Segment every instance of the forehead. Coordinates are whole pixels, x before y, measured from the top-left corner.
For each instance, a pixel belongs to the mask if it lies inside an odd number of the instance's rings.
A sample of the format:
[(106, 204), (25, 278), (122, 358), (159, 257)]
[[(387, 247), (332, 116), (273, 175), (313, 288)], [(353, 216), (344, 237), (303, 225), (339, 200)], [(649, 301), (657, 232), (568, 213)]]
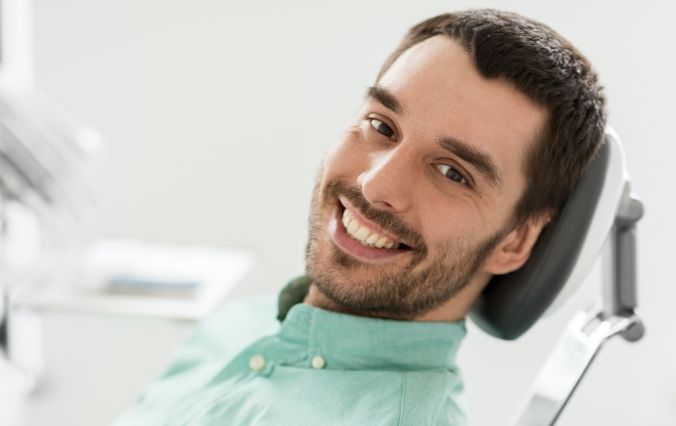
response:
[(403, 53), (382, 76), (378, 84), (391, 92), (403, 105), (401, 117), (411, 131), (430, 138), (450, 136), (487, 152), (494, 160), (502, 174), (506, 176), (517, 174), (523, 178), (523, 160), (527, 149), (544, 126), (547, 116), (546, 109), (537, 105), (508, 82), (502, 79), (486, 79), (479, 74), (469, 54), (454, 40), (446, 36), (435, 36), (415, 45)]

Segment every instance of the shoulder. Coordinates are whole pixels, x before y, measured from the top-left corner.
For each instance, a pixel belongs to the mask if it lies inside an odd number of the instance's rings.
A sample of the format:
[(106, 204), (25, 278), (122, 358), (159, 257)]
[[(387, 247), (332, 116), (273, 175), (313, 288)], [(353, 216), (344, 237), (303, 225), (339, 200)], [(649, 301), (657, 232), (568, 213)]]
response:
[(227, 302), (211, 315), (203, 320), (197, 325), (188, 339), (176, 350), (174, 359), (179, 359), (185, 357), (196, 358), (200, 361), (215, 359), (222, 361), (231, 358), (242, 349), (264, 336), (277, 332), (279, 325), (275, 318), (276, 309), (274, 299), (259, 297), (254, 298), (239, 299)]
[(171, 361), (162, 374), (144, 389), (140, 399), (144, 399), (152, 390), (165, 388), (178, 380), (187, 391), (193, 388), (187, 384), (200, 385), (244, 348), (264, 336), (275, 332), (279, 326), (274, 317), (275, 311), (274, 299), (268, 298), (249, 298), (228, 302), (198, 324), (187, 339), (172, 352)]

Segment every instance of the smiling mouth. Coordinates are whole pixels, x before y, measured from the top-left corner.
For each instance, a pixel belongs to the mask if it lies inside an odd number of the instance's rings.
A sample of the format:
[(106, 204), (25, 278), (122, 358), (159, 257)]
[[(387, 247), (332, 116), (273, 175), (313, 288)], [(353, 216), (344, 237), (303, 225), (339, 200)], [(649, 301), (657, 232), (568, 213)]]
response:
[(340, 200), (337, 204), (338, 210), (336, 213), (337, 228), (336, 233), (336, 240), (345, 248), (349, 251), (361, 257), (375, 258), (379, 258), (410, 251), (411, 247), (391, 235), (387, 235), (378, 227), (373, 224), (368, 222), (362, 217), (360, 213), (353, 208), (348, 204)]
[(373, 248), (398, 249), (401, 245), (401, 243), (381, 234), (362, 223), (352, 215), (348, 209), (344, 209), (342, 217), (342, 222), (349, 236), (361, 243), (363, 245)]

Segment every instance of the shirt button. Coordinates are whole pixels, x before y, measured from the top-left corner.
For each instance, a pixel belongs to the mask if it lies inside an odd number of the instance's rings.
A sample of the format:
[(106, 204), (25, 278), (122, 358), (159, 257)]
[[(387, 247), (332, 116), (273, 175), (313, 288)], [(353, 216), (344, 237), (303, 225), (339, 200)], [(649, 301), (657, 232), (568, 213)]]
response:
[(255, 355), (250, 358), (249, 362), (249, 366), (252, 370), (257, 371), (261, 371), (265, 366), (266, 362), (265, 358), (261, 355)]
[(315, 356), (311, 361), (311, 363), (312, 367), (316, 369), (320, 369), (324, 368), (325, 364), (325, 361), (323, 357), (319, 356)]

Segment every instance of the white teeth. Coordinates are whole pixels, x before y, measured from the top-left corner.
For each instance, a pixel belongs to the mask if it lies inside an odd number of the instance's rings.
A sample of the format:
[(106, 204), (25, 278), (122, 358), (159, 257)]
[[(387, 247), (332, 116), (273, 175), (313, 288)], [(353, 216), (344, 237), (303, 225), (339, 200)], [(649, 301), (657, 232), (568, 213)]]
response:
[(384, 247), (387, 242), (387, 238), (385, 237), (380, 237), (375, 243), (375, 247), (380, 248)]
[(365, 246), (390, 249), (391, 248), (398, 248), (400, 244), (395, 242), (384, 236), (378, 234), (367, 227), (361, 224), (356, 220), (352, 216), (346, 208), (343, 214), (342, 222), (350, 236), (357, 240)]
[(365, 241), (367, 237), (370, 233), (368, 228), (362, 226), (355, 232), (354, 237), (362, 241)]
[(349, 225), (347, 229), (348, 233), (350, 233), (352, 236), (356, 232), (359, 227), (359, 224), (355, 221), (353, 220)]

